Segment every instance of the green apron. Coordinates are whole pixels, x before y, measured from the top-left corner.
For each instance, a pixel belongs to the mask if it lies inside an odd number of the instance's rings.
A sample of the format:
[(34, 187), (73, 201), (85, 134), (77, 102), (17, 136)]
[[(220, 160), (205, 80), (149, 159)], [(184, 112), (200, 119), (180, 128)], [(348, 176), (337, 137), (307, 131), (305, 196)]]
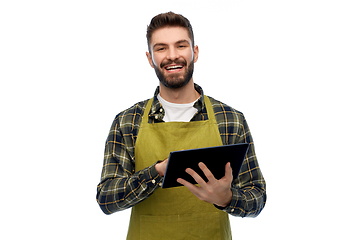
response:
[[(132, 208), (127, 239), (130, 240), (190, 240), (194, 239), (219, 240), (231, 240), (231, 232), (228, 214), (219, 210), (211, 204), (200, 200), (194, 196), (185, 186), (172, 188), (166, 189), (159, 188), (149, 197)], [(148, 114), (151, 108), (152, 100), (148, 102), (144, 114), (135, 146), (135, 171), (139, 171), (151, 165), (156, 161), (166, 159), (171, 151), (195, 148), (209, 147), (222, 145), (222, 143), (213, 110), (209, 99), (205, 95), (205, 102), (209, 120), (204, 121), (182, 122), (165, 122), (150, 124), (148, 122)]]

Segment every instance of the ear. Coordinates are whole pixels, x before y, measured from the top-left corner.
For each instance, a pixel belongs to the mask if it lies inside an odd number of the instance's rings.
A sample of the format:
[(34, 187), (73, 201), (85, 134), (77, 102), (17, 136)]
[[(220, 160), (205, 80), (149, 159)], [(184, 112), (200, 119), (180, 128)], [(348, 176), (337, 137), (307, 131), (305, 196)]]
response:
[(198, 59), (199, 53), (199, 49), (197, 45), (195, 46), (193, 52), (194, 50), (194, 63), (196, 63)]
[(154, 68), (151, 54), (148, 52), (146, 52), (146, 55), (149, 63), (152, 68)]

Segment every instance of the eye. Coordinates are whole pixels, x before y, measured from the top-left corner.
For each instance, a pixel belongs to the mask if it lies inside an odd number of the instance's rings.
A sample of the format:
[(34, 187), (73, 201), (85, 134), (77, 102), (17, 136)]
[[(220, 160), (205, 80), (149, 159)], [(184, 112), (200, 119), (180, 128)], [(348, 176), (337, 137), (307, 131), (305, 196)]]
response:
[(164, 50), (166, 50), (166, 46), (165, 46), (161, 44), (162, 45), (158, 44), (160, 45), (155, 46), (153, 50), (156, 52), (166, 51)]

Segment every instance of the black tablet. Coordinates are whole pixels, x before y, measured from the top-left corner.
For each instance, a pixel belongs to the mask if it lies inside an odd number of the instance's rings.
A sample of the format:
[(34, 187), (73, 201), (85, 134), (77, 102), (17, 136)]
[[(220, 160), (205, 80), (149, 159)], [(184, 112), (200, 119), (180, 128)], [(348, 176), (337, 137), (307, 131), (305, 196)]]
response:
[(191, 183), (196, 184), (195, 180), (187, 173), (185, 171), (188, 167), (196, 171), (206, 182), (207, 179), (198, 165), (202, 161), (210, 170), (216, 179), (221, 179), (225, 174), (225, 167), (226, 163), (230, 162), (232, 169), (234, 179), (238, 177), (240, 169), (249, 146), (248, 142), (239, 144), (225, 145), (216, 147), (202, 148), (178, 151), (174, 151), (170, 153), (167, 167), (162, 184), (162, 188), (166, 188), (184, 186), (176, 181), (179, 177)]

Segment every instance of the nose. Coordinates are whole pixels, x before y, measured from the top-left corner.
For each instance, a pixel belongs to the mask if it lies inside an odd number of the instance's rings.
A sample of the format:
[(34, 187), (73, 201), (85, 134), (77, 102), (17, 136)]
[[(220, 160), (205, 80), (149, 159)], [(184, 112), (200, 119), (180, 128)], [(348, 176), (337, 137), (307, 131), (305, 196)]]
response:
[(169, 46), (167, 58), (170, 60), (175, 60), (179, 58), (179, 54), (176, 48), (172, 46), (170, 48)]

